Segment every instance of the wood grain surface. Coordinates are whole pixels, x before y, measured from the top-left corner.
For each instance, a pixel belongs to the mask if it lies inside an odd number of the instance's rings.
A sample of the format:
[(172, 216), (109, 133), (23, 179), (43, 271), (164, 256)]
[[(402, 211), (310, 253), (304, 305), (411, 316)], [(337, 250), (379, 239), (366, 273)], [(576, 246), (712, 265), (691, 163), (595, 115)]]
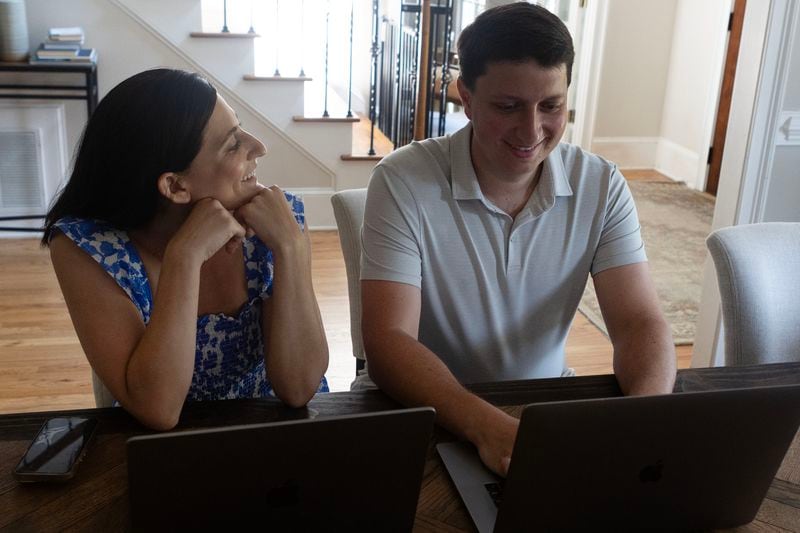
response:
[[(75, 477), (64, 485), (19, 484), (12, 478), (11, 471), (44, 420), (57, 413), (25, 413), (0, 416), (0, 530), (27, 531), (71, 530), (76, 531), (116, 531), (129, 529), (125, 443), (130, 436), (150, 433), (121, 409), (84, 409), (68, 413), (96, 416), (99, 420), (98, 435)], [(398, 408), (397, 404), (378, 391), (335, 393), (317, 396), (305, 409), (288, 409), (275, 400), (236, 400), (192, 403), (185, 406), (178, 429), (182, 430), (205, 427), (371, 412)], [(617, 396), (620, 390), (612, 375), (481, 384), (472, 386), (473, 391), (518, 417), (522, 405), (533, 402)], [(419, 499), (414, 530), (422, 532), (473, 531), (473, 526), (451, 482), (434, 450), (435, 443), (453, 439), (452, 435), (437, 427), (429, 448)], [(736, 531), (800, 531), (800, 439), (796, 438), (763, 503), (755, 521)], [(679, 370), (675, 391), (697, 391), (757, 385), (800, 384), (800, 363), (753, 366)]]

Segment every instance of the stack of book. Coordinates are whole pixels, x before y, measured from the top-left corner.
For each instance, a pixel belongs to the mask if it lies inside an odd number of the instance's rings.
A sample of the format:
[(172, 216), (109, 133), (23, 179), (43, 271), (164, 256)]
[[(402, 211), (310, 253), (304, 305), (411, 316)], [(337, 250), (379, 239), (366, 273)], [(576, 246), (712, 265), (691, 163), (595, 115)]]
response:
[(97, 61), (96, 51), (92, 48), (83, 48), (84, 36), (83, 30), (79, 27), (67, 27), (63, 28), (50, 28), (47, 40), (43, 42), (31, 57), (31, 63), (93, 63)]

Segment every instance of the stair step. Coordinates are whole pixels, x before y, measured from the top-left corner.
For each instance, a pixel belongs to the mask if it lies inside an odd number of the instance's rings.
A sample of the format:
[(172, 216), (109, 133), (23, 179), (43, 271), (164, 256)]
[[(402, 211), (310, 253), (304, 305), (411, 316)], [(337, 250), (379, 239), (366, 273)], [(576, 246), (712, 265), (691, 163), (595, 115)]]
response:
[(328, 123), (355, 123), (360, 122), (360, 118), (356, 116), (357, 117), (316, 117), (294, 116), (292, 121), (299, 122), (305, 122)]
[(243, 33), (221, 32), (191, 32), (190, 36), (194, 38), (214, 38), (237, 39), (254, 39), (260, 37), (260, 35), (256, 33)]
[(375, 154), (377, 155), (360, 155), (348, 154), (344, 154), (340, 156), (341, 160), (346, 161), (380, 161), (386, 155)]
[(312, 78), (307, 76), (301, 77), (279, 76), (259, 76), (252, 74), (247, 74), (242, 77), (246, 81), (290, 81), (294, 82), (299, 81), (307, 82), (308, 81), (312, 81)]

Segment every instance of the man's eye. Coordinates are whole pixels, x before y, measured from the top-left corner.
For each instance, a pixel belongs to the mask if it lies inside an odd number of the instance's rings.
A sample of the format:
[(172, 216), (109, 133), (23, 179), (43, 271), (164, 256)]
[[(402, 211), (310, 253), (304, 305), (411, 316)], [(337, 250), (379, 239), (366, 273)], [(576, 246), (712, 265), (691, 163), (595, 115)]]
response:
[(241, 146), (241, 141), (237, 139), (230, 149), (230, 151), (234, 151), (238, 150)]
[(559, 104), (554, 103), (550, 104), (543, 104), (542, 108), (543, 108), (544, 111), (549, 112), (555, 112), (561, 109), (561, 105)]
[(517, 105), (513, 103), (508, 103), (504, 104), (496, 104), (496, 108), (501, 111), (512, 111), (517, 108)]

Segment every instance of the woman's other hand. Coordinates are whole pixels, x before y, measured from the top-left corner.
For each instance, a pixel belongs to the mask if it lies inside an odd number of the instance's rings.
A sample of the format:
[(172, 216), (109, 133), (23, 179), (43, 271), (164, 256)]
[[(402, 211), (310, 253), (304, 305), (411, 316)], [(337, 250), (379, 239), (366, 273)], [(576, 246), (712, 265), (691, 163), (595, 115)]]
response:
[(192, 257), (202, 264), (223, 247), (230, 252), (245, 236), (246, 230), (229, 211), (225, 209), (219, 201), (211, 198), (205, 198), (198, 201), (193, 207), (189, 215), (180, 228), (170, 241), (168, 249), (177, 250), (184, 257)]
[(306, 237), (301, 230), (290, 207), (285, 194), (278, 186), (274, 185), (270, 187), (265, 187), (247, 203), (236, 210), (234, 214), (237, 219), (242, 221), (248, 232), (254, 232), (270, 249), (279, 254), (288, 252), (300, 246), (307, 249)]

